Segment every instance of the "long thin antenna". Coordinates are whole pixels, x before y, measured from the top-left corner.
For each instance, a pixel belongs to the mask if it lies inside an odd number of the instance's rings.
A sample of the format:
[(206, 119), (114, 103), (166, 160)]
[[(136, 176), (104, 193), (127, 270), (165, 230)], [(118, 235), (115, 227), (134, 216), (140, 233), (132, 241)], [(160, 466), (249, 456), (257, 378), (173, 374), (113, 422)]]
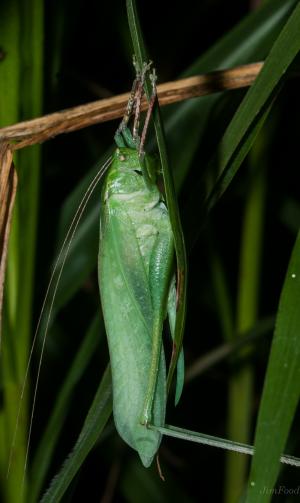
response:
[(43, 302), (36, 329), (34, 335), (20, 395), (18, 412), (10, 452), (7, 473), (7, 479), (9, 476), (16, 439), (24, 395), (28, 378), (29, 370), (41, 322), (49, 295), (52, 284), (56, 273), (58, 269), (61, 258), (64, 252), (63, 260), (60, 267), (54, 289), (44, 334), (42, 341), (42, 347), (40, 356), (34, 392), (32, 408), (30, 420), (24, 467), (23, 481), (22, 486), (23, 487), (25, 476), (28, 458), (33, 420), (34, 414), (40, 374), (44, 350), (55, 298), (68, 253), (77, 228), (88, 202), (94, 190), (109, 166), (112, 158), (110, 156), (101, 167), (87, 188), (81, 201), (74, 215), (63, 242), (56, 260), (50, 279)]

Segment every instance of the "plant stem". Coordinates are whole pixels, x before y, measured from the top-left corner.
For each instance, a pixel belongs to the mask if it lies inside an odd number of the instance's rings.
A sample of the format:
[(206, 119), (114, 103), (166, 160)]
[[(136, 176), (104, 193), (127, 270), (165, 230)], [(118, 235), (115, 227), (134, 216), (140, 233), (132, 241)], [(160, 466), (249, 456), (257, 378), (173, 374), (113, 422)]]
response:
[[(20, 412), (20, 396), (27, 364), (30, 341), (35, 254), (39, 177), (40, 147), (36, 146), (29, 151), (22, 151), (15, 160), (18, 171), (19, 182), (14, 211), (8, 253), (8, 262), (5, 298), (2, 365), (3, 391), (3, 415), (0, 424), (4, 442), (1, 454), (1, 463), (5, 475), (10, 463), (9, 476), (3, 480), (3, 502), (8, 503), (20, 503), (26, 500), (26, 479), (24, 480), (27, 434), (27, 393), (25, 392)], [(5, 5), (0, 13), (2, 38), (4, 45), (5, 58), (1, 65), (1, 96), (2, 96), (0, 121), (1, 125), (6, 125), (41, 113), (42, 89), (43, 13), (43, 3), (38, 0), (15, 0)], [(17, 416), (18, 424), (16, 429)]]
[[(0, 130), (0, 140), (16, 140), (20, 143), (14, 147), (19, 148), (51, 139), (56, 135), (81, 129), (91, 125), (123, 117), (125, 108), (129, 97), (129, 92), (112, 97), (95, 101), (46, 115), (5, 127)], [(157, 90), (160, 106), (178, 102), (199, 96), (205, 96), (225, 90), (243, 88), (252, 84), (263, 66), (263, 62), (258, 62), (247, 65), (238, 66), (234, 68), (186, 78), (157, 85)], [(147, 99), (142, 99), (141, 110), (147, 110), (148, 104)], [(294, 76), (300, 76), (298, 71)]]
[[(263, 220), (266, 185), (264, 163), (262, 159), (262, 154), (264, 147), (264, 136), (260, 135), (251, 152), (249, 158), (250, 167), (253, 175), (246, 200), (242, 228), (239, 281), (238, 289), (237, 310), (236, 333), (241, 334), (252, 328), (257, 320), (261, 256), (263, 229)], [(229, 398), (228, 427), (228, 434), (229, 438), (239, 442), (248, 443), (251, 432), (252, 404), (253, 400), (253, 369), (251, 364), (246, 364), (232, 375), (230, 379), (228, 392)], [(225, 501), (231, 503), (237, 500), (244, 488), (248, 459), (229, 452), (227, 459), (225, 481)], [(245, 350), (239, 354), (245, 357)]]

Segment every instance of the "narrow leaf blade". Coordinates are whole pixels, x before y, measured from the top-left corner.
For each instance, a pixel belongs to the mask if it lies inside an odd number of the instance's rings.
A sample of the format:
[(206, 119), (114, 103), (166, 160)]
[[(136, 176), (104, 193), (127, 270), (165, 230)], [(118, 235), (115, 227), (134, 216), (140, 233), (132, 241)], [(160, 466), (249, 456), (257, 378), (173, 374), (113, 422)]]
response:
[(60, 471), (53, 479), (49, 488), (42, 498), (41, 503), (49, 503), (55, 501), (60, 501), (89, 453), (99, 438), (109, 418), (112, 411), (112, 393), (110, 368), (107, 367), (87, 416), (80, 434), (72, 452), (63, 465)]
[[(300, 396), (300, 312), (299, 308), (300, 288), (300, 230), (292, 253), (281, 295), (277, 317), (275, 331), (264, 386), (263, 394), (257, 423), (255, 439), (255, 453), (252, 464), (246, 502), (250, 503), (258, 501), (262, 503), (270, 501), (272, 493), (271, 489), (276, 482), (279, 470), (279, 459), (285, 447), (289, 432)], [(268, 487), (268, 491), (263, 491), (264, 487)]]
[[(217, 183), (209, 197), (212, 201), (210, 205), (222, 195), (232, 180), (247, 153), (252, 145), (256, 135), (252, 135), (251, 141), (249, 141), (249, 133), (254, 127), (257, 123), (257, 119), (262, 113), (280, 84), (289, 67), (300, 50), (300, 4), (298, 4), (274, 44), (269, 55), (266, 60), (262, 69), (256, 80), (249, 90), (228, 127), (224, 135), (218, 152), (219, 160), (219, 174)], [(239, 162), (230, 162), (238, 157), (239, 157)], [(265, 120), (259, 120), (260, 127)], [(260, 128), (256, 126), (256, 133)], [(267, 112), (262, 117), (266, 118)]]

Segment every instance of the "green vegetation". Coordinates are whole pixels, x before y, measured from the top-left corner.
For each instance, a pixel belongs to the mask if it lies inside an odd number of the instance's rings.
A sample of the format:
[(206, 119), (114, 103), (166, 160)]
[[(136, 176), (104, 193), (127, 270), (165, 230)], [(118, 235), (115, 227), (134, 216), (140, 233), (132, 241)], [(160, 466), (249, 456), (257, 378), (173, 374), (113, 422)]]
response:
[[(143, 468), (135, 452), (119, 438), (113, 424), (111, 378), (96, 275), (99, 229), (100, 185), (93, 193), (77, 229), (55, 298), (47, 338), (43, 344), (49, 308), (47, 304), (33, 353), (29, 377), (19, 413), (20, 398), (35, 329), (51, 269), (82, 196), (99, 167), (109, 156), (117, 122), (110, 122), (57, 137), (41, 146), (26, 147), (14, 155), (19, 181), (8, 255), (0, 362), (1, 382), (0, 441), (0, 490), (3, 503), (81, 501), (88, 486), (97, 501), (190, 501), (263, 502), (276, 501), (276, 488), (282, 487), (281, 501), (297, 501), (299, 468), (280, 465), (281, 453), (299, 456), (299, 435), (293, 424), (298, 416), (297, 408), (300, 394), (300, 240), (299, 236), (300, 214), (297, 167), (299, 100), (300, 3), (295, 0), (270, 0), (251, 10), (247, 1), (234, 8), (219, 0), (202, 1), (196, 6), (189, 0), (178, 9), (172, 5), (137, 3), (141, 30), (136, 28), (135, 2), (128, 1), (129, 23), (124, 2), (117, 0), (112, 6), (100, 2), (87, 8), (81, 0), (43, 3), (36, 0), (13, 0), (0, 3), (0, 127), (129, 89), (133, 74), (131, 62), (133, 46), (138, 58), (144, 58), (144, 37), (150, 57), (154, 60), (160, 82), (263, 60), (265, 65), (251, 88), (220, 92), (174, 104), (156, 112), (155, 124), (146, 149), (159, 151), (163, 162), (171, 168), (187, 249), (188, 276), (187, 317), (184, 340), (186, 368), (225, 343), (239, 348), (187, 382), (179, 405), (175, 409), (171, 392), (167, 414), (168, 424), (255, 446), (254, 458), (164, 436), (160, 450), (160, 462), (166, 482), (160, 480), (155, 463), (148, 469)], [(177, 256), (182, 267), (185, 261), (172, 180), (164, 173), (164, 182), (177, 240)], [(35, 381), (40, 372), (26, 475), (24, 471)], [(270, 319), (275, 319), (275, 331), (270, 331)], [(39, 356), (43, 347), (43, 360), (39, 372)]]

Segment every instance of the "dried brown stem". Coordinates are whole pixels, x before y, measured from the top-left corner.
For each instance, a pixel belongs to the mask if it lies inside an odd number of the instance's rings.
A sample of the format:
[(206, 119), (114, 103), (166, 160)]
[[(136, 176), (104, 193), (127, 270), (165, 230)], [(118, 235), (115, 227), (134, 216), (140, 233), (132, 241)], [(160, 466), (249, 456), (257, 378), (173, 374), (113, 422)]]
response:
[[(122, 117), (130, 94), (126, 93), (111, 98), (99, 100), (94, 102), (57, 112), (0, 129), (0, 141), (17, 141), (11, 148), (18, 149), (45, 141), (60, 134), (81, 129), (94, 124)], [(252, 84), (264, 64), (260, 62), (237, 67), (231, 69), (218, 71), (162, 84), (158, 86), (158, 98), (161, 106), (181, 101), (187, 99), (206, 95), (221, 91), (246, 87)], [(145, 98), (142, 102), (142, 111), (148, 107)]]
[(3, 294), (5, 274), (8, 243), (12, 213), (16, 191), (17, 181), (17, 175), (12, 160), (12, 152), (8, 143), (0, 143), (0, 347), (1, 345), (1, 324), (2, 312)]

